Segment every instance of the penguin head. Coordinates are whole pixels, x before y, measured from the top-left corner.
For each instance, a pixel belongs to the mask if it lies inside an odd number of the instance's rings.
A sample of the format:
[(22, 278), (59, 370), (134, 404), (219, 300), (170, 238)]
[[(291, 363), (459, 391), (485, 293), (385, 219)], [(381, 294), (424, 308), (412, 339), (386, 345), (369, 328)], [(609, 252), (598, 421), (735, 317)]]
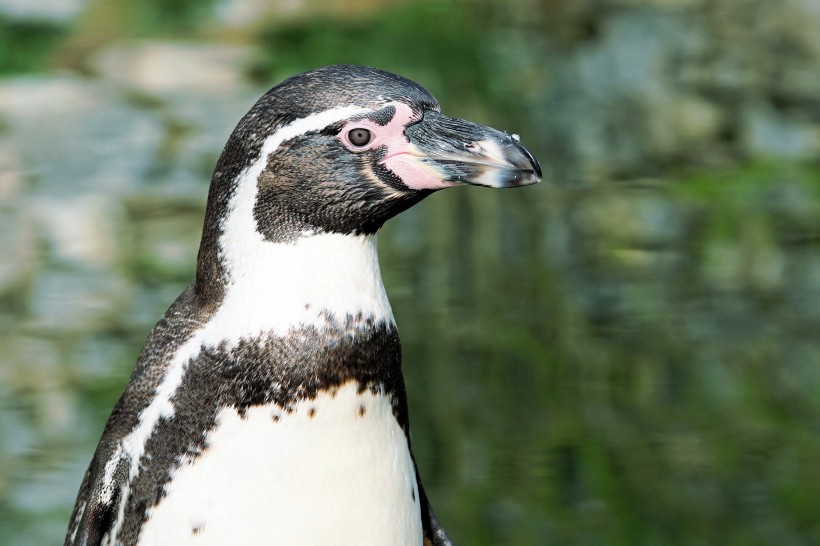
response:
[(222, 216), (231, 214), (229, 200), (242, 184), (254, 186), (253, 216), (256, 230), (268, 240), (282, 242), (317, 233), (374, 234), (386, 221), (438, 189), (464, 184), (494, 187), (522, 186), (538, 182), (542, 174), (537, 160), (517, 139), (501, 131), (442, 114), (435, 98), (421, 86), (397, 75), (367, 67), (339, 65), (312, 70), (284, 81), (265, 94), (243, 118), (231, 136), (214, 173), (208, 214)]

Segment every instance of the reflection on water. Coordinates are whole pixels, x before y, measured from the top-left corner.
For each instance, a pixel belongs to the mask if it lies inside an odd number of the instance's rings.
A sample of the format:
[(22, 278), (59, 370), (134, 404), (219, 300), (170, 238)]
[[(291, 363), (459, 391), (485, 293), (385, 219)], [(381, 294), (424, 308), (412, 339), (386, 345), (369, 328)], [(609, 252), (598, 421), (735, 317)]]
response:
[[(438, 96), (445, 112), (519, 132), (554, 181), (508, 192), (465, 187), (441, 192), (389, 223), (379, 237), (382, 270), (402, 336), (416, 458), (434, 507), (459, 545), (581, 545), (820, 544), (817, 503), (820, 485), (820, 185), (816, 74), (820, 15), (806, 3), (680, 2), (541, 2), (416, 4), (383, 11), (376, 0), (362, 18), (277, 21), (258, 31), (234, 1), (222, 2), (215, 28), (242, 36), (254, 47), (233, 44), (217, 31), (208, 43), (105, 41), (95, 31), (105, 19), (180, 31), (154, 0), (128, 11), (118, 3), (92, 3), (56, 62), (75, 71), (0, 79), (0, 502), (0, 545), (59, 544), (83, 472), (150, 327), (192, 277), (210, 169), (230, 130), (267, 84), (306, 67), (347, 60), (376, 65), (419, 79)], [(42, 51), (20, 41), (0, 71), (38, 70)], [(55, 22), (43, 40), (52, 43), (69, 27)], [(0, 43), (11, 24), (0, 5)], [(202, 11), (187, 0), (173, 3), (183, 13)], [(417, 61), (401, 53), (417, 48)], [(782, 43), (795, 50), (785, 60)]]
[[(799, 537), (812, 532), (811, 510), (799, 500), (815, 488), (801, 479), (819, 445), (813, 435), (819, 411), (820, 341), (806, 329), (819, 318), (810, 305), (794, 306), (795, 301), (820, 298), (816, 245), (750, 245), (748, 224), (780, 225), (769, 236), (778, 241), (803, 239), (816, 231), (816, 220), (808, 232), (755, 206), (734, 217), (723, 204), (681, 196), (665, 184), (562, 192), (546, 187), (508, 194), (460, 191), (434, 196), (425, 206), (387, 228), (382, 240), (382, 261), (403, 337), (417, 456), (432, 496), (462, 543), (487, 544), (604, 543), (637, 544), (672, 536), (681, 542), (720, 543), (728, 525), (744, 527), (752, 543), (759, 537)], [(758, 188), (760, 200), (800, 189), (775, 183)], [(711, 229), (721, 221), (721, 230), (738, 230), (737, 238), (723, 238)], [(777, 274), (768, 271), (771, 253), (782, 261)]]

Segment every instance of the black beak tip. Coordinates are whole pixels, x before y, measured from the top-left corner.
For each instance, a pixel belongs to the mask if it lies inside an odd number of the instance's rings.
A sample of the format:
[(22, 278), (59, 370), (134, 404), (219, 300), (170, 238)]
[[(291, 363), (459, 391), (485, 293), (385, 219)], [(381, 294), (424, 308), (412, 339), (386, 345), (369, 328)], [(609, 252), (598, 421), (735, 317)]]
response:
[(540, 182), (542, 178), (542, 172), (540, 164), (536, 158), (527, 150), (527, 155), (531, 163), (536, 176)]
[(508, 138), (506, 142), (507, 150), (505, 154), (505, 166), (498, 169), (492, 183), (470, 182), (479, 185), (485, 185), (500, 188), (521, 187), (536, 184), (542, 180), (542, 171), (539, 163), (529, 150), (514, 138)]
[(517, 140), (515, 140), (515, 144), (518, 149), (530, 163), (530, 166), (535, 175), (537, 179), (536, 181), (540, 181), (542, 178), (542, 172), (540, 164), (531, 152)]

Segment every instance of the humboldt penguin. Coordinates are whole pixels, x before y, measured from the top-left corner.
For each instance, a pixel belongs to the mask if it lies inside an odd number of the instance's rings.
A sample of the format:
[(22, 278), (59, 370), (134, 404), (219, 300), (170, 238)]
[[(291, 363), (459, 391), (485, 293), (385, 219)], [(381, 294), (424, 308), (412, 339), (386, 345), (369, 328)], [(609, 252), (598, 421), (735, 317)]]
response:
[(384, 222), (438, 190), (463, 184), (494, 187), (524, 186), (541, 180), (539, 163), (514, 135), (442, 114), (435, 98), (421, 86), (403, 77), (369, 67), (338, 65), (309, 71), (285, 80), (261, 97), (233, 130), (215, 168), (210, 187), (195, 278), (152, 329), (131, 376), (108, 421), (81, 486), (67, 533), (65, 545), (121, 545), (444, 546), (452, 544), (430, 508), (412, 454), (399, 336), (381, 278), (375, 236)]

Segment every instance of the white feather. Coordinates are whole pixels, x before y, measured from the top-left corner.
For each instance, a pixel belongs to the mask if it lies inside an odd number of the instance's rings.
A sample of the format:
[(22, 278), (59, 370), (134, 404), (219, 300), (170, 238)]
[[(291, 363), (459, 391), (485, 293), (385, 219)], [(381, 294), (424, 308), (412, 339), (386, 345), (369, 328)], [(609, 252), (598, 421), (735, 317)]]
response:
[(349, 314), (373, 319), (377, 323), (393, 324), (393, 314), (381, 279), (375, 237), (334, 234), (324, 234), (302, 237), (292, 244), (269, 243), (245, 233), (243, 242), (232, 244), (228, 253), (230, 282), (223, 302), (203, 333), (205, 344), (215, 344), (225, 341), (230, 345), (244, 338), (267, 334), (284, 335), (296, 325), (324, 326), (328, 312), (341, 321)]

